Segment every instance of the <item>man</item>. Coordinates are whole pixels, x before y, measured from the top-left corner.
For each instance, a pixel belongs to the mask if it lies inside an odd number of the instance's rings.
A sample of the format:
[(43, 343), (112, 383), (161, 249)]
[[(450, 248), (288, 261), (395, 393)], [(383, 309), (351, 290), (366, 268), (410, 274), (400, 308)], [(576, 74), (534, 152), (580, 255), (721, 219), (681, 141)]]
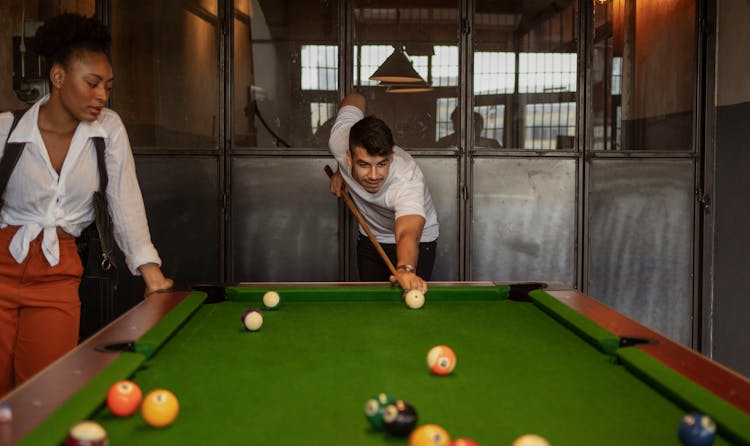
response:
[(372, 116), (364, 117), (365, 101), (363, 96), (353, 93), (344, 98), (331, 132), (329, 147), (339, 166), (338, 172), (331, 178), (330, 191), (339, 197), (344, 181), (355, 204), (378, 241), (397, 269), (397, 277), (390, 276), (389, 270), (361, 227), (357, 249), (360, 281), (397, 281), (407, 288), (426, 292), (434, 264), (439, 227), (435, 210), (422, 173), (412, 157), (404, 150), (394, 144), (391, 131), (383, 121)]
[[(488, 138), (481, 136), (484, 126), (484, 119), (479, 112), (473, 112), (474, 122), (474, 128), (475, 132), (474, 137), (474, 145), (478, 147), (495, 148), (502, 148), (501, 144), (496, 140), (492, 138)], [(450, 118), (453, 126), (454, 132), (447, 135), (439, 139), (436, 143), (437, 147), (458, 147), (458, 135), (457, 130), (459, 127), (459, 109), (455, 108), (451, 114)]]

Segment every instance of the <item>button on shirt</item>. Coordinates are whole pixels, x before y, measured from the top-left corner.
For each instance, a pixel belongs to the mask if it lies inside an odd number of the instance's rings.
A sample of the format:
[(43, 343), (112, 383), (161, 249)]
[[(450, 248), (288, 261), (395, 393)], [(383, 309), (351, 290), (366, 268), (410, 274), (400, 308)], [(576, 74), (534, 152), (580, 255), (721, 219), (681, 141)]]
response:
[[(351, 166), (346, 159), (349, 148), (349, 129), (365, 116), (357, 106), (344, 106), (339, 111), (331, 132), (329, 143), (330, 151), (338, 162), (340, 171), (354, 202), (375, 236), (380, 243), (395, 243), (395, 219), (407, 215), (419, 215), (426, 219), (420, 242), (432, 242), (439, 237), (439, 227), (436, 214), (429, 191), (426, 185), (423, 174), (411, 155), (398, 146), (394, 146), (394, 154), (388, 176), (379, 191), (375, 193), (367, 192), (351, 175)], [(360, 226), (360, 233), (364, 235), (364, 231)]]
[(142, 198), (136, 175), (134, 162), (127, 134), (120, 118), (114, 111), (105, 108), (94, 122), (79, 122), (59, 175), (53, 168), (38, 126), (39, 108), (50, 99), (47, 95), (27, 110), (8, 139), (8, 133), (13, 119), (11, 113), (0, 113), (0, 153), (4, 152), (6, 139), (11, 143), (26, 143), (4, 193), (4, 203), (0, 216), (0, 227), (20, 226), (8, 249), (17, 263), (22, 263), (28, 254), (30, 242), (42, 233), (42, 251), (50, 266), (58, 265), (60, 258), (57, 227), (76, 237), (94, 220), (93, 194), (99, 187), (99, 174), (93, 137), (103, 137), (105, 142), (105, 161), (108, 177), (107, 198), (113, 220), (115, 240), (125, 255), (127, 266), (133, 274), (138, 274), (138, 267), (147, 263), (162, 263), (151, 241)]

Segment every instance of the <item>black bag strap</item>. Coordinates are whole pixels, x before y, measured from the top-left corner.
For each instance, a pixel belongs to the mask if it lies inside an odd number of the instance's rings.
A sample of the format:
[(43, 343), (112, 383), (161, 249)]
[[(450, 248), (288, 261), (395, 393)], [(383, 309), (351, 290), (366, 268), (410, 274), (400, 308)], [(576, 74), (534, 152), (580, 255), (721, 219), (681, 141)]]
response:
[(27, 110), (15, 110), (11, 113), (13, 114), (13, 119), (6, 141), (3, 155), (0, 161), (0, 211), (4, 204), (4, 194), (11, 175), (19, 159), (25, 143), (10, 143), (9, 141), (10, 137), (18, 122)]
[(97, 162), (100, 178), (100, 192), (106, 195), (106, 190), (108, 183), (108, 176), (106, 168), (105, 159), (105, 143), (103, 137), (92, 137), (96, 150)]

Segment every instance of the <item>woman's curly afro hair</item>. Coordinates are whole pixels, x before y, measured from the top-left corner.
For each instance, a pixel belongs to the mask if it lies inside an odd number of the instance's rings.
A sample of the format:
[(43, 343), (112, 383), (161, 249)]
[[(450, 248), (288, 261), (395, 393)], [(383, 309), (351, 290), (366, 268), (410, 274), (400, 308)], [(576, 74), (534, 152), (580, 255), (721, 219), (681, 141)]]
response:
[(66, 68), (74, 55), (83, 50), (102, 53), (106, 54), (111, 40), (109, 29), (92, 17), (88, 18), (77, 14), (65, 13), (49, 19), (39, 28), (29, 43), (30, 49), (37, 54), (45, 57), (49, 69), (56, 63)]

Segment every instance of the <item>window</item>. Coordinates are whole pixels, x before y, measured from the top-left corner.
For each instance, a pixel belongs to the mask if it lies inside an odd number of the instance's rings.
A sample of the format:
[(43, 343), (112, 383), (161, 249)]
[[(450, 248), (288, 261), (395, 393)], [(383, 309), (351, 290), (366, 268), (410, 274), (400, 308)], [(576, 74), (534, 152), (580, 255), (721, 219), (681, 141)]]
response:
[(303, 45), (301, 52), (301, 88), (304, 90), (321, 90), (336, 91), (338, 88), (338, 50), (337, 46), (331, 45)]
[(573, 136), (575, 131), (576, 103), (552, 103), (532, 104), (526, 105), (525, 122), (525, 133), (524, 148), (553, 149), (573, 149)]

